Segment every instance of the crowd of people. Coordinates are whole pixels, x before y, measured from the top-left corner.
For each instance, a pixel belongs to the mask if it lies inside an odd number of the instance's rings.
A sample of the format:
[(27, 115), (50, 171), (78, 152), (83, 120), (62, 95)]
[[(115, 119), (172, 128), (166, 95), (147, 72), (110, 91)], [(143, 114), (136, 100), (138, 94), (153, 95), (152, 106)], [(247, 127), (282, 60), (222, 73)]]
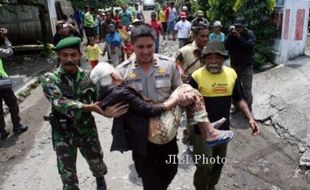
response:
[[(146, 20), (138, 4), (122, 5), (120, 11), (115, 12), (111, 10), (99, 12), (93, 7), (86, 6), (84, 12), (76, 9), (70, 20), (59, 21), (56, 26), (57, 32), (53, 38), (59, 64), (55, 70), (44, 75), (42, 85), (44, 94), (52, 106), (49, 118), (52, 129), (52, 137), (53, 147), (56, 153), (58, 170), (62, 180), (64, 190), (75, 190), (79, 189), (76, 167), (76, 158), (78, 148), (86, 160), (97, 183), (97, 190), (108, 189), (104, 178), (107, 168), (103, 160), (103, 155), (98, 136), (97, 127), (92, 112), (108, 117), (114, 117), (112, 130), (113, 140), (110, 150), (126, 151), (131, 150), (136, 170), (141, 179), (145, 190), (166, 190), (177, 173), (178, 164), (168, 162), (172, 155), (178, 155), (178, 148), (176, 136), (182, 115), (185, 113), (187, 121), (184, 142), (193, 146), (193, 158), (205, 158), (195, 161), (196, 168), (193, 183), (197, 190), (212, 190), (217, 185), (225, 162), (205, 163), (205, 159), (219, 158), (222, 160), (226, 158), (227, 144), (233, 137), (229, 122), (232, 104), (244, 113), (254, 136), (260, 132), (252, 113), (252, 95), (251, 90), (253, 71), (253, 51), (255, 43), (255, 37), (252, 31), (247, 29), (244, 17), (237, 18), (226, 36), (221, 30), (222, 26), (220, 21), (216, 21), (211, 25), (200, 9), (193, 14), (190, 4), (182, 6), (180, 12), (172, 2), (167, 5), (157, 3), (156, 10), (151, 12), (151, 20)], [(13, 131), (19, 133), (27, 130), (27, 126), (21, 125), (15, 95), (9, 87), (6, 91), (0, 90), (1, 97), (9, 106), (14, 126)], [(179, 49), (173, 59), (160, 54), (160, 43), (161, 35), (163, 40), (178, 40)], [(84, 36), (86, 37), (86, 57), (92, 68), (91, 73), (79, 67), (82, 55), (82, 48)], [(5, 35), (1, 33), (4, 43), (0, 53), (0, 57), (9, 55), (10, 45)], [(6, 138), (7, 133), (4, 129), (4, 122), (0, 122), (0, 139)], [(103, 63), (98, 60), (107, 53), (107, 63)], [(0, 74), (5, 78), (5, 72), (1, 71), (2, 64), (0, 61)], [(230, 57), (230, 67), (223, 64)]]

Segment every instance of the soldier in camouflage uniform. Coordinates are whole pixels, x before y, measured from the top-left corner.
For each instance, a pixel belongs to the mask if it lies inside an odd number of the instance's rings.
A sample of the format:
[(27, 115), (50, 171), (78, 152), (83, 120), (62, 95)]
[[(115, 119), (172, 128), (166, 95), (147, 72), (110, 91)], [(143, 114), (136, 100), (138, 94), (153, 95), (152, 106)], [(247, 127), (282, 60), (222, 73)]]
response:
[(57, 44), (56, 48), (61, 66), (54, 71), (46, 74), (42, 81), (43, 92), (52, 105), (52, 113), (51, 118), (53, 147), (56, 152), (58, 169), (63, 183), (63, 190), (78, 190), (78, 180), (76, 172), (76, 166), (77, 148), (81, 153), (88, 163), (94, 177), (96, 177), (97, 186), (97, 190), (106, 190), (106, 185), (104, 176), (107, 172), (107, 168), (103, 160), (103, 154), (98, 137), (95, 121), (91, 113), (93, 111), (105, 116), (113, 117), (117, 117), (125, 112), (124, 106), (113, 106), (103, 111), (95, 102), (97, 95), (97, 90), (95, 86), (91, 81), (89, 77), (89, 73), (78, 67), (81, 58), (80, 45), (80, 39), (76, 37), (69, 37), (62, 40)]

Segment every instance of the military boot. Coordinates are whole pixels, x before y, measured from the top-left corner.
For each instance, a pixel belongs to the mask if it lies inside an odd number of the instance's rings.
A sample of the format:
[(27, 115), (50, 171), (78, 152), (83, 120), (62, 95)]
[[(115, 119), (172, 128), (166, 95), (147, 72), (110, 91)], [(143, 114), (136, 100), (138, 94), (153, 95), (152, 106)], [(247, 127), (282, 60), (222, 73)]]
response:
[(13, 126), (13, 130), (14, 134), (19, 134), (28, 130), (28, 126), (22, 124), (18, 124)]
[(105, 178), (103, 177), (98, 177), (97, 179), (96, 177), (97, 189), (98, 190), (107, 190), (106, 181), (105, 183)]
[(0, 127), (0, 140), (3, 140), (7, 138), (9, 134), (4, 128)]

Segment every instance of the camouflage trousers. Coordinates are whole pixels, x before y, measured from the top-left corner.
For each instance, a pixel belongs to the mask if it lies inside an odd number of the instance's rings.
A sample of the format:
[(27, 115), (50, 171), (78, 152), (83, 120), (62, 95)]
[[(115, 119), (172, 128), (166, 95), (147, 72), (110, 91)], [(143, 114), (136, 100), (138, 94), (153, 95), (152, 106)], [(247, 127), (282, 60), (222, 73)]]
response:
[(70, 132), (66, 131), (60, 131), (53, 129), (52, 132), (52, 137), (54, 149), (56, 151), (57, 161), (58, 170), (62, 180), (63, 184), (63, 190), (79, 190), (79, 186), (78, 182), (76, 166), (77, 152), (78, 149), (86, 160), (92, 173), (95, 178), (104, 176), (107, 172), (107, 168), (103, 160), (103, 154), (99, 140), (97, 132), (96, 127), (92, 128), (87, 128), (84, 135), (75, 135)]

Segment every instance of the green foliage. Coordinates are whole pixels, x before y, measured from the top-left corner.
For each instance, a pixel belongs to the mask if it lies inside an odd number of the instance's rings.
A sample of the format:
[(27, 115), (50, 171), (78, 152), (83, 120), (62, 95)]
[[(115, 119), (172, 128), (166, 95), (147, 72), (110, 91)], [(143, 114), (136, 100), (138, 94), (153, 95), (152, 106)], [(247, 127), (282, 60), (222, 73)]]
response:
[(273, 63), (275, 56), (273, 53), (273, 48), (274, 40), (272, 40), (276, 38), (276, 28), (274, 23), (272, 19), (273, 15), (273, 11), (277, 0), (198, 0), (198, 5), (200, 9), (207, 13), (207, 17), (212, 23), (216, 20), (221, 20), (223, 27), (223, 32), (227, 34), (227, 29), (233, 22), (236, 17), (243, 16), (248, 23), (247, 27), (253, 31), (256, 37), (256, 44), (254, 52), (255, 68), (257, 68), (269, 62)]
[(129, 0), (96, 0), (71, 0), (72, 2), (73, 7), (77, 7), (78, 8), (83, 9), (85, 5), (88, 5), (96, 7), (98, 9), (102, 8), (115, 7), (122, 5), (122, 4), (132, 2)]
[(209, 18), (212, 24), (215, 20), (220, 20), (223, 26), (223, 32), (226, 33), (229, 27), (233, 21), (235, 16), (235, 13), (232, 8), (234, 6), (235, 2), (235, 0), (209, 0), (209, 5), (210, 7), (207, 13), (208, 17)]
[(206, 15), (207, 15), (207, 11), (210, 7), (208, 3), (208, 0), (197, 0), (196, 9), (195, 11), (200, 10), (202, 10), (205, 14)]
[(272, 5), (274, 5), (273, 0), (259, 0), (241, 1), (240, 7), (237, 16), (243, 16), (246, 20), (248, 24), (248, 28), (252, 30), (255, 34), (256, 38), (256, 45), (254, 50), (254, 54), (255, 66), (257, 68), (269, 62), (273, 63), (275, 56), (273, 53), (273, 48), (274, 40), (276, 37), (276, 28), (274, 23), (272, 19), (273, 13), (273, 9)]

